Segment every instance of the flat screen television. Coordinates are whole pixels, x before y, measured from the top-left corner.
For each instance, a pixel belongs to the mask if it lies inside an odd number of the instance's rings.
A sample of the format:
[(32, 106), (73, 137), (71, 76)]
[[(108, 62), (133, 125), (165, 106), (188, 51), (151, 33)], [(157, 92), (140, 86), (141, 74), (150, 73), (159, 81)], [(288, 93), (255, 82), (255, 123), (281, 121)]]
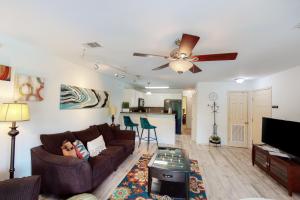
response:
[(295, 122), (277, 119), (269, 118), (264, 117), (262, 121), (262, 142), (274, 147), (296, 157), (300, 158), (300, 124), (299, 122)]

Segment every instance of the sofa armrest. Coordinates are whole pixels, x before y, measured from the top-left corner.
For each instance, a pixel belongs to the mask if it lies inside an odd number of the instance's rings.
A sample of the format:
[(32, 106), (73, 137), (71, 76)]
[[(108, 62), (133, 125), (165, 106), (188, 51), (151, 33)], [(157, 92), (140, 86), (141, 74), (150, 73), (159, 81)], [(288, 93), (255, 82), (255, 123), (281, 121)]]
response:
[(116, 140), (135, 140), (135, 132), (130, 130), (118, 130), (114, 129), (113, 132)]
[(92, 187), (92, 171), (90, 165), (88, 161), (75, 158), (61, 156), (49, 153), (41, 146), (31, 149), (32, 175), (40, 175), (42, 180), (41, 187), (41, 191), (44, 193), (49, 193), (59, 195), (66, 195), (80, 193), (89, 191)]
[(32, 176), (28, 177), (11, 179), (0, 182), (0, 199), (13, 199), (32, 200), (38, 200), (39, 196), (41, 181), (41, 180), (40, 176)]

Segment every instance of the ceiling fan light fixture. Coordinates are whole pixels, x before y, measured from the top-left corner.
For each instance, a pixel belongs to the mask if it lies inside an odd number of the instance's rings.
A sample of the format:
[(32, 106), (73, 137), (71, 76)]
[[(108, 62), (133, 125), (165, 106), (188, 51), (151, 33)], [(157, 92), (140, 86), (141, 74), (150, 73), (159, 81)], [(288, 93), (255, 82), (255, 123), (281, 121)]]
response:
[(237, 78), (235, 79), (236, 83), (241, 84), (247, 79), (244, 78)]
[(180, 55), (180, 59), (181, 57), (182, 59), (187, 57), (185, 53), (181, 53)]
[(169, 65), (171, 68), (172, 69), (178, 73), (180, 74), (187, 71), (192, 67), (193, 67), (193, 63), (190, 62), (185, 60), (180, 59), (180, 60), (171, 61)]
[(145, 86), (145, 89), (167, 89), (170, 87), (168, 86)]
[(147, 95), (152, 95), (151, 91), (147, 91), (146, 94)]

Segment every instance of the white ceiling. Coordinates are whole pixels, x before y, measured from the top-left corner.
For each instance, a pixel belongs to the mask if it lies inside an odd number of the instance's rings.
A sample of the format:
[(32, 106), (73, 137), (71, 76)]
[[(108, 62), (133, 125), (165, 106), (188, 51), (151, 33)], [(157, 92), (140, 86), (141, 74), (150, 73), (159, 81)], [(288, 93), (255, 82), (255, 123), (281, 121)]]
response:
[[(153, 85), (167, 84), (174, 88), (189, 88), (199, 81), (220, 81), (231, 80), (239, 76), (255, 78), (296, 66), (300, 64), (300, 29), (295, 27), (300, 21), (300, 0), (185, 0), (129, 0), (125, 1), (115, 0), (104, 1), (96, 0), (50, 0), (46, 1), (36, 0), (17, 1), (11, 0), (1, 0), (0, 13), (0, 32), (30, 43), (36, 45), (73, 62), (88, 67), (93, 67), (95, 62), (121, 68), (133, 75), (137, 74), (143, 77), (135, 83), (145, 85), (149, 79)], [(197, 63), (203, 72), (196, 74), (186, 73), (179, 75), (167, 68), (159, 71), (150, 70), (167, 62), (161, 58), (149, 58), (133, 57), (132, 52), (141, 52), (167, 55), (175, 47), (174, 40), (181, 37), (182, 33), (187, 33), (197, 35), (201, 37), (200, 41), (194, 49), (193, 54), (221, 53), (237, 51), (239, 54), (236, 61), (214, 62), (207, 62)], [(82, 43), (98, 41), (104, 47), (97, 49), (87, 49), (84, 59), (81, 57)], [(99, 71), (111, 74), (116, 70), (105, 67)], [(133, 82), (133, 76), (127, 75), (126, 80)]]

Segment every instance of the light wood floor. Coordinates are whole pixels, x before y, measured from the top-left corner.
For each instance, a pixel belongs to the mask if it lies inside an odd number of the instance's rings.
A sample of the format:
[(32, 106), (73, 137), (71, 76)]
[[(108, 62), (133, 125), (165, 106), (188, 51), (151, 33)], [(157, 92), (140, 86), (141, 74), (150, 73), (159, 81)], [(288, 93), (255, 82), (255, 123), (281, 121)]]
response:
[(182, 135), (191, 135), (191, 128), (187, 128), (187, 126), (185, 125), (183, 125), (182, 130)]
[[(207, 194), (209, 200), (238, 200), (242, 198), (261, 197), (277, 200), (300, 200), (300, 194), (293, 194), (293, 197), (289, 197), (286, 189), (281, 186), (257, 167), (253, 167), (251, 161), (251, 153), (249, 149), (236, 148), (223, 146), (218, 148), (202, 145), (198, 145), (194, 142), (190, 140), (190, 136), (187, 135), (177, 136), (176, 142), (176, 146), (187, 150), (191, 159), (195, 159), (198, 160), (202, 173)], [(142, 144), (140, 148), (136, 148), (136, 151), (119, 167), (117, 171), (110, 175), (93, 193), (101, 200), (106, 200), (128, 172), (138, 160), (142, 154), (147, 153), (147, 149), (145, 144)], [(152, 143), (148, 153), (153, 153), (157, 147)]]

